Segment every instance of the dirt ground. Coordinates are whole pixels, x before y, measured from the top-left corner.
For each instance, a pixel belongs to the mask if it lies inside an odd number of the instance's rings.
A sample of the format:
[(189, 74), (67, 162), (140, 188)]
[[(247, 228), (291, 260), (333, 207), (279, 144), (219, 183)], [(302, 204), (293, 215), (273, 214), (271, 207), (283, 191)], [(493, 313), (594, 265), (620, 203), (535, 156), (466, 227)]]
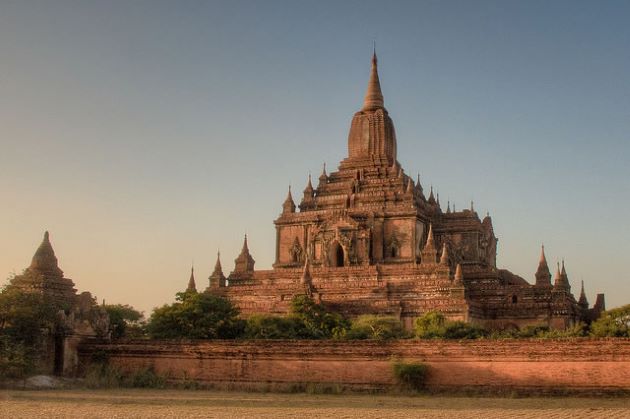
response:
[(363, 418), (499, 418), (630, 418), (630, 399), (626, 398), (481, 398), (430, 396), (339, 395), (231, 393), (223, 392), (173, 390), (74, 390), (30, 391), (0, 390), (0, 418), (257, 418)]

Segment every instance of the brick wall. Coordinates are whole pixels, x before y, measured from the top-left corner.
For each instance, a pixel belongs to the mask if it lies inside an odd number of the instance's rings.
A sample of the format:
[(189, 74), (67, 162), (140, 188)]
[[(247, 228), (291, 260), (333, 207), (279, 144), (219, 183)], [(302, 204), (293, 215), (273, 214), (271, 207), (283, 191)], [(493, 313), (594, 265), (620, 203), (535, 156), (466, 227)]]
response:
[(159, 373), (207, 382), (270, 383), (337, 383), (345, 385), (386, 387), (393, 384), (392, 361), (396, 359), (428, 363), (431, 371), (428, 384), (434, 387), (456, 387), (460, 386), (505, 387), (630, 389), (630, 339), (572, 339), (568, 340), (532, 340), (472, 341), (412, 340), (385, 342), (359, 341), (191, 341), (178, 343), (165, 341), (128, 341), (112, 344), (84, 343), (78, 347), (80, 361), (85, 365), (95, 351), (107, 351), (111, 363), (127, 371), (151, 366)]

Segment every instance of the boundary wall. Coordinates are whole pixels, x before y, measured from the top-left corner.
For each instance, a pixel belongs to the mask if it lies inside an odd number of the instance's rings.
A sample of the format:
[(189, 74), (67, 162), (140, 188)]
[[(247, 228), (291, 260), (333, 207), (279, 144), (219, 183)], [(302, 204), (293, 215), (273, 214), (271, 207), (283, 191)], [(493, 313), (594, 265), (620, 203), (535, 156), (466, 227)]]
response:
[(77, 346), (79, 365), (84, 367), (96, 357), (106, 356), (110, 364), (126, 372), (148, 368), (175, 379), (193, 380), (210, 384), (257, 384), (326, 383), (358, 388), (386, 388), (395, 384), (392, 365), (395, 360), (424, 362), (428, 365), (430, 371), (427, 383), (428, 388), (535, 388), (584, 390), (593, 389), (610, 389), (630, 390), (630, 339), (599, 339), (578, 338), (574, 339), (467, 340), (463, 341), (433, 340), (363, 341), (267, 340), (238, 340), (164, 341), (151, 340), (119, 341), (113, 343), (85, 342)]

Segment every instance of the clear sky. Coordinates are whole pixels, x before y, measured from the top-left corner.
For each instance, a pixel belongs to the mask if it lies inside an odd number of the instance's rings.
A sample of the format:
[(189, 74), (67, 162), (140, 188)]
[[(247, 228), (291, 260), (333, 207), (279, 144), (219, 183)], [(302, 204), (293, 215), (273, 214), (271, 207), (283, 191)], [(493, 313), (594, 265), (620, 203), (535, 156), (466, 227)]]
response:
[(246, 231), (257, 268), (268, 268), (273, 264), (275, 232), (272, 222), (280, 212), (289, 183), (299, 196), (310, 171), (318, 176), (324, 161), (333, 169), (346, 154), (347, 133), (353, 113), (360, 108), (369, 73), (372, 42), (376, 39), (381, 81), (387, 107), (397, 129), (399, 160), (408, 174), (420, 173), (425, 189), (434, 184), (444, 205), (448, 199), (458, 208), (469, 207), (471, 198), (481, 216), (489, 210), (499, 239), (498, 264), (532, 281), (543, 241), (551, 265), (563, 257), (575, 294), (583, 278), (591, 304), (597, 292), (605, 292), (609, 307), (630, 303), (630, 222), (627, 214), (630, 200), (630, 1), (226, 1), (0, 1), (0, 276), (25, 269), (47, 228), (62, 268), (81, 290), (88, 290), (110, 303), (128, 303), (149, 313), (152, 307), (173, 301), (174, 293), (185, 288), (193, 259), (198, 285), (204, 288), (220, 247), (225, 273), (231, 270)]

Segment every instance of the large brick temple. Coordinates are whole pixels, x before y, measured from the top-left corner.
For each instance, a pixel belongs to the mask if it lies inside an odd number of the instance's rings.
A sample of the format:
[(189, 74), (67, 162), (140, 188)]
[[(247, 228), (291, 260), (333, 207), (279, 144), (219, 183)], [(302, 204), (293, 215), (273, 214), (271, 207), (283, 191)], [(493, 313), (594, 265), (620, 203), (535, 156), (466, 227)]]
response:
[[(498, 269), (496, 265), (497, 241), (489, 214), (481, 220), (473, 207), (459, 211), (442, 208), (432, 189), (427, 193), (419, 183), (406, 174), (397, 159), (397, 141), (393, 123), (385, 107), (377, 69), (377, 59), (375, 54), (363, 107), (353, 116), (348, 137), (348, 153), (334, 172), (327, 173), (325, 166), (315, 186), (310, 178), (297, 206), (290, 189), (276, 221), (276, 257), (272, 270), (255, 270), (246, 237), (233, 271), (225, 276), (218, 258), (207, 292), (228, 297), (246, 315), (254, 313), (287, 314), (292, 296), (306, 293), (331, 308), (351, 317), (362, 314), (396, 315), (408, 329), (415, 318), (430, 310), (439, 310), (449, 318), (473, 322), (493, 328), (520, 327), (530, 324), (546, 324), (556, 328), (566, 328), (580, 321), (588, 321), (604, 310), (604, 296), (600, 293), (593, 308), (589, 308), (583, 286), (578, 300), (573, 296), (564, 263), (557, 267), (553, 281), (543, 248), (533, 284), (505, 269)], [(196, 287), (192, 275), (188, 288)]]

